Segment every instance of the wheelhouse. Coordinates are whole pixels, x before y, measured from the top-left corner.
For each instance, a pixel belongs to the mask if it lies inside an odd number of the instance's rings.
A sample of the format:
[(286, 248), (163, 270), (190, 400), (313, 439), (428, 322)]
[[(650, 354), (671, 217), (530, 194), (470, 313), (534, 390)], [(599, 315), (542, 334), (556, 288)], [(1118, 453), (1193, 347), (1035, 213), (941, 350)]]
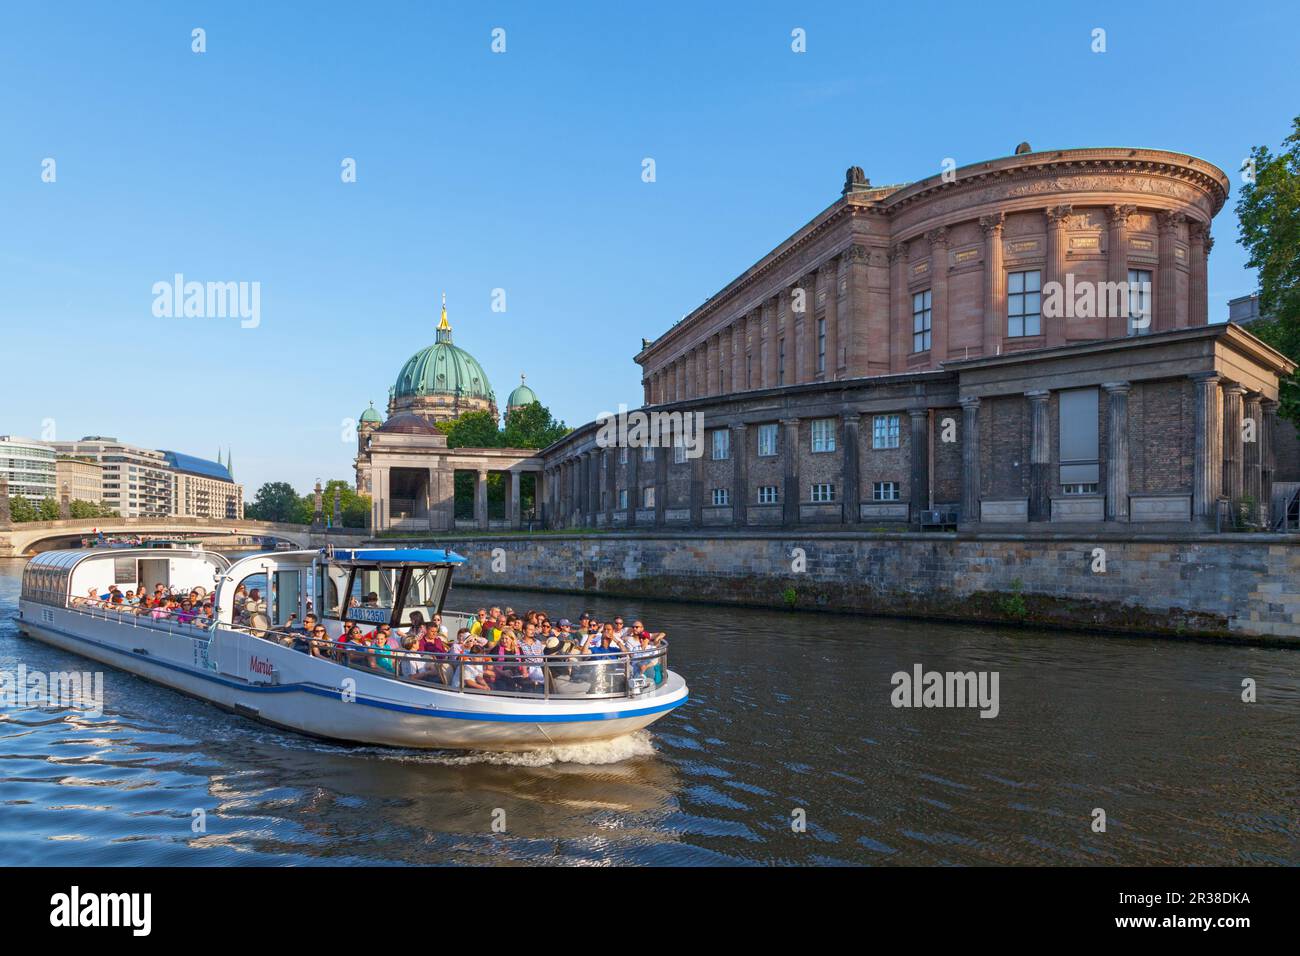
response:
[(418, 612), (426, 623), (442, 610), (455, 568), (466, 561), (462, 556), (440, 549), (398, 549), (394, 550), (337, 550), (325, 553), (317, 563), (313, 606), (325, 620), (373, 625), (387, 623), (395, 628), (411, 625), (413, 613)]

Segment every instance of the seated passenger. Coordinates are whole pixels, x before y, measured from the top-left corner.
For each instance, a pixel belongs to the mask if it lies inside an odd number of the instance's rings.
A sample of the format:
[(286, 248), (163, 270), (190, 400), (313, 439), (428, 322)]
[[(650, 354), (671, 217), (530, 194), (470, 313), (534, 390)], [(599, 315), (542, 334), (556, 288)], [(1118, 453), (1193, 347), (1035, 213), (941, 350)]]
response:
[(327, 660), (334, 660), (334, 652), (331, 647), (326, 629), (318, 623), (312, 632), (312, 637), (310, 649), (311, 656)]

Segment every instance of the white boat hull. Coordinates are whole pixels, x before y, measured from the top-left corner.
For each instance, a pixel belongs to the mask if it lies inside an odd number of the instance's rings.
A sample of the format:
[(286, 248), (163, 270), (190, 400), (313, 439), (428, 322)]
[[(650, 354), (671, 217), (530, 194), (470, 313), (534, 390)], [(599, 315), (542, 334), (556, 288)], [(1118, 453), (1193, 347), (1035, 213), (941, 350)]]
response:
[(670, 672), (662, 686), (635, 697), (563, 700), (466, 693), (387, 678), (375, 672), (351, 669), (220, 626), (210, 639), (137, 624), (131, 616), (109, 618), (22, 600), (18, 628), (35, 639), (175, 689), (241, 715), (313, 736), (347, 742), (411, 748), (522, 751), (615, 738), (644, 728), (686, 701), (689, 692), (681, 676)]

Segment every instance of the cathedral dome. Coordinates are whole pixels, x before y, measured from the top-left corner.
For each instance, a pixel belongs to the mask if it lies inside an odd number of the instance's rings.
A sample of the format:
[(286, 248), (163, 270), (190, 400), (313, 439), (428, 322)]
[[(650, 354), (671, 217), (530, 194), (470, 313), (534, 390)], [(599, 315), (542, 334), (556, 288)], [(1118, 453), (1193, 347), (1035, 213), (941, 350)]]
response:
[(494, 402), (494, 395), (487, 376), (480, 364), (470, 353), (454, 345), (444, 303), (435, 343), (412, 355), (402, 367), (397, 377), (392, 394), (396, 400), (429, 396), (452, 396), (461, 399), (480, 399)]
[(525, 407), (539, 400), (534, 391), (525, 384), (525, 376), (521, 373), (521, 383), (510, 394), (507, 399), (507, 410), (515, 408)]
[(382, 417), (374, 405), (372, 401), (369, 406), (361, 415), (359, 419), (360, 423), (369, 424), (378, 424), (382, 422)]

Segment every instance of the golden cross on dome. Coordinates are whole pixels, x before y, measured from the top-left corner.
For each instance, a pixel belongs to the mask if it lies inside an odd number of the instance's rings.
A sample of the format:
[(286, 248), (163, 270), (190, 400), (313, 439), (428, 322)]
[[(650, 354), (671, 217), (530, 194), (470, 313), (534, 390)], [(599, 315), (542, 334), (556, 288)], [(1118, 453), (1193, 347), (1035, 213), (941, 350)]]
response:
[(442, 301), (441, 318), (438, 327), (438, 331), (450, 331), (451, 329), (447, 319), (446, 300), (445, 291), (442, 294)]

